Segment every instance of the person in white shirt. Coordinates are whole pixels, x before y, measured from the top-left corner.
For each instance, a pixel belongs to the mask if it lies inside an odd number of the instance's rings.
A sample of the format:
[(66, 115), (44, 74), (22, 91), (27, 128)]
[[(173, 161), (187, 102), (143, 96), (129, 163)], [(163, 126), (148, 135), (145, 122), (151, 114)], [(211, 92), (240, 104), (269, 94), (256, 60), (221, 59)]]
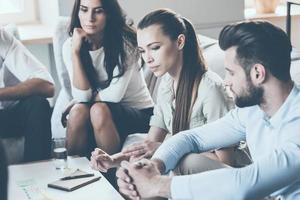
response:
[(94, 147), (98, 147), (109, 153), (115, 153), (119, 151), (121, 146), (128, 134), (139, 132), (147, 132), (149, 128), (149, 121), (153, 111), (153, 102), (144, 79), (142, 70), (138, 62), (139, 58), (136, 46), (136, 33), (131, 27), (126, 24), (126, 20), (118, 3), (116, 0), (76, 0), (74, 6), (70, 26), (69, 33), (71, 37), (67, 40), (63, 46), (63, 56), (69, 75), (71, 81), (73, 98), (76, 104), (71, 108), (67, 122), (67, 149), (69, 155), (83, 155), (88, 156)]
[(54, 94), (54, 87), (52, 78), (44, 65), (37, 60), (19, 41), (3, 29), (0, 29), (0, 138), (6, 138), (20, 136), (25, 136), (24, 161), (31, 161), (49, 158), (50, 156), (51, 142), (51, 135), (50, 120), (51, 112), (49, 104), (46, 97), (52, 97)]
[[(120, 190), (133, 199), (146, 198), (158, 196), (174, 199), (237, 200), (256, 200), (266, 198), (288, 200), (300, 199), (300, 133), (300, 88), (292, 82), (290, 74), (291, 54), (292, 47), (289, 39), (284, 31), (268, 22), (262, 21), (253, 22), (249, 21), (228, 25), (221, 31), (219, 38), (220, 47), (225, 51), (226, 84), (232, 93), (237, 107), (222, 118), (214, 122), (201, 127), (185, 131), (173, 137), (160, 146), (150, 161), (145, 159), (135, 163), (129, 163), (125, 161), (120, 165), (124, 166), (117, 173)], [(191, 175), (170, 177), (161, 175), (173, 169), (182, 156), (194, 152), (203, 152), (213, 149), (229, 146), (246, 138), (253, 161), (251, 165), (241, 168), (227, 168)]]

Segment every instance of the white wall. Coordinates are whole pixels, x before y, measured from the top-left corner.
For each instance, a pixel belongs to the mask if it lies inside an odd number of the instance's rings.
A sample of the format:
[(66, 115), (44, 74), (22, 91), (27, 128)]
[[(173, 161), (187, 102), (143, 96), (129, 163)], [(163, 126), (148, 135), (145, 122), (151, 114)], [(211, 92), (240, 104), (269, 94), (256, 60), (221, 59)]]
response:
[(169, 8), (177, 12), (183, 16), (186, 17), (192, 21), (197, 31), (202, 34), (216, 38), (217, 38), (220, 30), (226, 24), (242, 20), (244, 19), (244, 1), (240, 0), (175, 0), (119, 0), (120, 4), (130, 18), (134, 20), (136, 25), (140, 19), (149, 12), (155, 9), (162, 8)]
[(59, 6), (59, 15), (62, 16), (70, 16), (72, 11), (72, 10), (75, 0), (58, 0)]
[[(244, 19), (244, 0), (119, 0), (120, 5), (124, 9), (128, 16), (134, 20), (136, 25), (140, 19), (149, 12), (155, 9), (160, 8), (168, 8), (172, 9), (191, 20), (196, 28), (197, 32), (216, 38), (218, 35), (221, 28), (225, 25), (232, 22), (239, 21)], [(69, 16), (71, 12), (72, 6), (75, 0), (59, 0), (59, 14), (63, 16)]]
[(54, 26), (56, 22), (59, 15), (59, 6), (58, 2), (61, 0), (38, 0), (38, 9), (39, 19), (41, 23), (50, 25)]
[[(37, 59), (45, 65), (50, 72), (56, 84), (56, 95), (60, 87), (59, 84), (56, 71), (55, 62), (54, 63), (53, 45), (51, 44), (32, 44), (30, 45), (26, 45), (26, 46)], [(38, 4), (37, 8), (38, 18), (39, 22), (45, 25), (48, 25), (54, 27), (57, 22), (57, 21), (59, 15), (58, 2), (59, 1), (61, 0), (37, 0)], [(55, 99), (56, 98), (50, 98), (49, 101), (52, 106), (53, 106)]]

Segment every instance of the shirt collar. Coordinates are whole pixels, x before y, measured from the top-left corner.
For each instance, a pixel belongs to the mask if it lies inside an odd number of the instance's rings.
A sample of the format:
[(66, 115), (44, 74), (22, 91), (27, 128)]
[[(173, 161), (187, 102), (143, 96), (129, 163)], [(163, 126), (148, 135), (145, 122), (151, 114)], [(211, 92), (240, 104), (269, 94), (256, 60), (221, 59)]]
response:
[(296, 97), (299, 92), (299, 88), (298, 87), (294, 85), (290, 93), (284, 102), (278, 110), (271, 118), (267, 116), (265, 112), (262, 111), (263, 115), (263, 118), (265, 122), (269, 124), (273, 127), (280, 125), (285, 117), (286, 111), (291, 107), (293, 103), (293, 99)]

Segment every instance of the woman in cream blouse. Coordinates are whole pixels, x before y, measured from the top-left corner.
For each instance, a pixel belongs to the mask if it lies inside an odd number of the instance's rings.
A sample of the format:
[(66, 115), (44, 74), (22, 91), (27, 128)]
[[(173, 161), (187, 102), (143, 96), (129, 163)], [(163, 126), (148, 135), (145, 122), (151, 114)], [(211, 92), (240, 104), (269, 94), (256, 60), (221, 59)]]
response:
[[(92, 154), (91, 161), (92, 167), (98, 170), (105, 171), (110, 168), (118, 166), (122, 160), (131, 158), (132, 159), (150, 158), (169, 133), (173, 135), (181, 131), (200, 126), (213, 121), (221, 117), (227, 113), (233, 105), (225, 93), (222, 79), (216, 74), (206, 68), (195, 31), (192, 25), (188, 20), (169, 10), (161, 9), (150, 13), (143, 18), (138, 25), (137, 36), (139, 50), (145, 63), (156, 76), (162, 78), (158, 92), (157, 103), (154, 109), (154, 113), (150, 121), (151, 127), (145, 140), (141, 142), (133, 144), (127, 147), (121, 152), (110, 156), (101, 149), (95, 149)], [(190, 162), (191, 158), (186, 158), (189, 162), (182, 161), (178, 173), (182, 174), (187, 173), (192, 173), (224, 167), (224, 164), (230, 165), (234, 165), (233, 153), (234, 147), (226, 149), (221, 149), (209, 152), (203, 154), (191, 155), (193, 162)]]

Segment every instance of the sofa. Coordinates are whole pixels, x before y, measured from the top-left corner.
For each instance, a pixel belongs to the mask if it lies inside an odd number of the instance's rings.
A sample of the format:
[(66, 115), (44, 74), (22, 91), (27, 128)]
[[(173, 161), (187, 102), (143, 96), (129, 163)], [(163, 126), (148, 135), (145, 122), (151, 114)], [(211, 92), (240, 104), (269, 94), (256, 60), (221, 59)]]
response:
[[(69, 21), (69, 17), (61, 17), (58, 22), (55, 31), (53, 39), (53, 45), (54, 55), (58, 79), (59, 81), (56, 88), (61, 88), (55, 92), (57, 92), (57, 98), (53, 110), (51, 121), (52, 136), (55, 138), (65, 137), (66, 133), (66, 129), (61, 124), (61, 115), (64, 109), (72, 98), (70, 81), (68, 75), (62, 56), (62, 46), (65, 40), (69, 37), (67, 32)], [(219, 47), (217, 40), (202, 35), (198, 35), (204, 57), (209, 70), (213, 71), (220, 75), (221, 79), (225, 77), (224, 60), (224, 52)], [(24, 146), (24, 138), (13, 138), (9, 139), (1, 139), (5, 146), (9, 159), (9, 163), (16, 163), (22, 160), (22, 154)], [(153, 99), (155, 102), (158, 85), (160, 80), (154, 76), (150, 70), (146, 66), (143, 69), (146, 82)], [(300, 51), (293, 49), (292, 55), (291, 75), (296, 84), (300, 84)], [(125, 143), (131, 143), (138, 139), (141, 136), (134, 134), (129, 136)]]

